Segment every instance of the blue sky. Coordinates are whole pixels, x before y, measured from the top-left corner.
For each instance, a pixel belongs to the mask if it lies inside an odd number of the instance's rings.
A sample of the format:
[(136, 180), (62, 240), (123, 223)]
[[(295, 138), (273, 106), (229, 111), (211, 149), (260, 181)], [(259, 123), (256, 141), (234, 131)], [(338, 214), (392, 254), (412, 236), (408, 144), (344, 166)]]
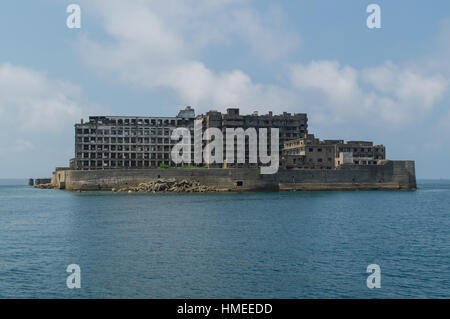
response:
[[(54, 166), (66, 166), (73, 155), (73, 123), (94, 114), (175, 115), (182, 106), (192, 105), (199, 114), (213, 108), (224, 111), (228, 107), (240, 107), (243, 111), (308, 112), (310, 131), (322, 138), (366, 139), (385, 145), (390, 159), (415, 159), (418, 178), (450, 178), (450, 12), (450, 2), (445, 0), (429, 2), (414, 0), (382, 1), (342, 1), (328, 0), (312, 1), (190, 0), (146, 1), (142, 0), (124, 1), (107, 0), (75, 1), (48, 0), (34, 1), (2, 1), (0, 23), (0, 178), (50, 176)], [(371, 30), (366, 27), (366, 6), (375, 2), (381, 6), (382, 29)], [(82, 29), (66, 28), (66, 6), (74, 2), (81, 6)]]

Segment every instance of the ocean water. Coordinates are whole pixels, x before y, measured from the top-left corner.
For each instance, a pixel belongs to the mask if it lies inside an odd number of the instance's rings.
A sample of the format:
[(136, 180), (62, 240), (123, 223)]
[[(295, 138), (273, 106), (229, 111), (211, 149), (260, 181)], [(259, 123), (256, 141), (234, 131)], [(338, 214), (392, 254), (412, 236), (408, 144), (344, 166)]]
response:
[[(37, 190), (25, 185), (26, 181), (2, 180), (0, 184), (0, 297), (5, 298), (367, 298), (450, 298), (450, 181), (419, 181), (419, 191), (296, 192), (278, 193), (170, 194), (121, 194), (105, 192), (76, 193), (53, 190)], [(368, 289), (366, 268), (369, 264), (378, 264), (381, 269), (381, 289)], [(81, 269), (81, 289), (68, 289), (66, 266), (77, 263)]]

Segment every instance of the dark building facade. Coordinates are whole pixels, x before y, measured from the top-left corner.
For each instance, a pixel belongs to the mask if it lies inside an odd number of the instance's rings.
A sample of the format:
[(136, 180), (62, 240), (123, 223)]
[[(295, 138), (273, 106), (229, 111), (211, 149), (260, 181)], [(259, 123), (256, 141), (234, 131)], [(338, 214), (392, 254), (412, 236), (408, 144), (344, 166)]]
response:
[[(175, 165), (171, 159), (171, 148), (180, 141), (172, 141), (171, 136), (174, 129), (182, 127), (190, 129), (191, 135), (191, 165), (205, 165), (203, 164), (194, 164), (194, 120), (200, 121), (203, 132), (208, 128), (214, 127), (220, 129), (224, 135), (224, 164), (211, 165), (215, 167), (229, 167), (258, 166), (258, 164), (227, 164), (225, 160), (226, 149), (225, 132), (227, 128), (253, 128), (257, 131), (261, 128), (267, 128), (270, 142), (270, 128), (279, 128), (279, 150), (281, 154), (284, 141), (297, 138), (307, 133), (307, 114), (296, 114), (285, 113), (273, 116), (272, 111), (265, 115), (260, 115), (256, 112), (250, 115), (241, 115), (238, 109), (227, 109), (226, 113), (211, 111), (196, 117), (193, 109), (188, 106), (175, 117), (106, 116), (90, 116), (88, 122), (81, 122), (75, 125), (75, 158), (70, 161), (72, 169), (85, 170), (91, 170), (125, 168), (158, 168), (161, 164), (171, 166), (181, 166), (181, 164)], [(246, 140), (245, 150), (246, 154), (246, 163), (248, 163), (248, 140)], [(235, 143), (235, 153), (238, 147)]]
[(187, 107), (175, 117), (104, 116), (90, 116), (88, 122), (82, 122), (75, 125), (75, 157), (71, 162), (72, 169), (89, 170), (124, 168), (155, 168), (163, 164), (172, 166), (171, 153), (172, 146), (178, 141), (171, 141), (172, 130), (179, 127), (185, 127), (193, 132), (195, 113), (191, 107)]
[[(259, 166), (259, 163), (253, 164), (249, 164), (249, 138), (245, 139), (245, 163), (226, 163), (226, 130), (229, 128), (233, 129), (238, 128), (242, 128), (245, 130), (249, 128), (255, 128), (257, 132), (262, 128), (268, 129), (268, 145), (270, 145), (270, 128), (279, 128), (279, 155), (281, 159), (281, 156), (284, 142), (288, 140), (299, 138), (308, 132), (308, 121), (307, 114), (303, 113), (297, 113), (293, 114), (285, 112), (279, 115), (275, 115), (271, 112), (264, 115), (259, 115), (257, 111), (250, 115), (241, 115), (238, 108), (228, 108), (225, 114), (217, 111), (210, 111), (203, 115), (197, 116), (197, 120), (202, 120), (202, 131), (214, 127), (220, 129), (223, 135), (223, 144), (224, 164), (215, 164), (209, 165), (215, 167), (238, 167)], [(234, 152), (237, 153), (237, 140), (235, 140), (234, 148)], [(236, 153), (234, 158), (237, 158)]]

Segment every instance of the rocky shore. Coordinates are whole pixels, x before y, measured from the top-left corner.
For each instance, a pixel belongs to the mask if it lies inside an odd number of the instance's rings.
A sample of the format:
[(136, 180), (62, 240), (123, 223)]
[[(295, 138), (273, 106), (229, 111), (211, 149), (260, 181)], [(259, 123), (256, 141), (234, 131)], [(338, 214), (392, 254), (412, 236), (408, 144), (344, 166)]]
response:
[(146, 183), (142, 183), (137, 186), (114, 188), (113, 187), (112, 192), (126, 192), (131, 193), (135, 192), (146, 193), (168, 192), (179, 193), (196, 193), (215, 192), (219, 191), (216, 188), (202, 185), (198, 182), (185, 180), (177, 181), (173, 179), (168, 180), (160, 179), (154, 181)]
[(56, 189), (56, 186), (54, 184), (50, 183), (45, 183), (47, 184), (40, 184), (33, 186), (34, 188), (43, 189)]
[[(210, 186), (202, 185), (196, 181), (189, 181), (187, 180), (177, 181), (174, 179), (157, 179), (157, 180), (145, 183), (141, 183), (137, 186), (128, 186), (117, 188), (112, 188), (111, 191), (114, 192), (122, 192), (133, 193), (135, 192), (144, 193), (171, 192), (176, 193), (199, 193), (214, 192), (223, 191)], [(56, 185), (49, 183), (36, 185), (35, 184), (34, 188), (41, 189), (57, 189)]]

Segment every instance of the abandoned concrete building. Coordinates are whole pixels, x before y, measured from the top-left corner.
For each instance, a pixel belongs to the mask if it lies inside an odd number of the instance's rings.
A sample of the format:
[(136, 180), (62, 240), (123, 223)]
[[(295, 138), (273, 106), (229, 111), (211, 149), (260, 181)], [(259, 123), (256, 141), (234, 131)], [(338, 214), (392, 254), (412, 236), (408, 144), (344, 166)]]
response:
[[(123, 116), (90, 116), (88, 122), (81, 122), (75, 125), (75, 158), (70, 161), (71, 169), (88, 170), (123, 168), (155, 168), (163, 164), (171, 166), (175, 166), (171, 159), (171, 149), (178, 141), (171, 141), (171, 135), (174, 129), (181, 127), (187, 128), (191, 131), (192, 159), (193, 164), (194, 126), (194, 120), (202, 120), (202, 130), (212, 127), (219, 128), (224, 133), (227, 128), (235, 128), (240, 127), (246, 129), (252, 127), (257, 130), (262, 127), (267, 128), (275, 127), (280, 129), (280, 156), (283, 141), (302, 136), (307, 130), (307, 114), (296, 114), (284, 113), (280, 115), (274, 115), (270, 112), (260, 117), (256, 111), (251, 115), (239, 115), (239, 109), (228, 109), (225, 114), (215, 111), (208, 112), (204, 115), (195, 116), (194, 109), (188, 106), (175, 117), (145, 117)], [(248, 160), (248, 139), (246, 139), (246, 156)], [(250, 166), (259, 164), (235, 164), (239, 166)], [(235, 140), (235, 152), (237, 149), (238, 140)], [(224, 140), (224, 160), (226, 150)], [(226, 166), (226, 162), (219, 167)]]
[(381, 145), (373, 145), (373, 142), (365, 141), (349, 141), (346, 143), (342, 140), (325, 140), (321, 141), (312, 134), (305, 134), (300, 138), (291, 140), (284, 142), (282, 153), (281, 167), (290, 168), (330, 169), (338, 168), (343, 165), (377, 165), (379, 160), (385, 160), (386, 156), (385, 146)]
[[(212, 110), (203, 115), (199, 115), (197, 119), (202, 120), (202, 130), (204, 131), (209, 128), (217, 128), (221, 130), (223, 137), (223, 155), (224, 157), (223, 164), (211, 164), (210, 167), (226, 167), (230, 168), (237, 167), (253, 167), (261, 165), (257, 163), (249, 163), (249, 144), (250, 140), (247, 135), (244, 142), (245, 154), (245, 163), (226, 163), (226, 128), (241, 128), (245, 130), (249, 128), (255, 128), (257, 132), (262, 128), (267, 128), (268, 143), (270, 143), (270, 128), (279, 128), (279, 154), (281, 159), (282, 150), (284, 142), (293, 139), (301, 137), (308, 132), (308, 121), (307, 114), (303, 113), (297, 113), (293, 114), (285, 112), (279, 115), (275, 115), (271, 112), (260, 116), (256, 111), (249, 115), (241, 115), (238, 108), (230, 108), (224, 113)], [(236, 138), (234, 145), (235, 159), (237, 157), (238, 142)]]
[[(279, 128), (279, 144), (280, 166), (287, 168), (299, 168), (334, 169), (344, 165), (375, 165), (386, 157), (384, 146), (362, 141), (325, 140), (321, 141), (312, 134), (308, 134), (308, 121), (307, 114), (303, 113), (273, 115), (272, 112), (262, 115), (255, 112), (249, 115), (241, 115), (238, 108), (230, 108), (224, 113), (212, 111), (196, 116), (194, 109), (188, 106), (174, 117), (103, 116), (91, 116), (88, 121), (75, 124), (75, 158), (70, 160), (70, 169), (81, 170), (98, 170), (122, 168), (156, 168), (162, 165), (177, 166), (171, 159), (171, 149), (179, 141), (172, 141), (171, 136), (174, 129), (182, 127), (189, 129), (191, 133), (192, 158), (191, 165), (194, 165), (194, 120), (201, 120), (201, 128), (203, 132), (209, 128), (218, 128), (224, 135), (223, 148), (224, 163), (210, 165), (209, 167), (221, 167), (226, 168), (259, 166), (259, 163), (249, 163), (249, 137), (245, 138), (245, 163), (226, 163), (226, 128), (253, 128), (257, 131), (262, 128), (268, 128), (268, 140), (270, 144), (270, 128)], [(235, 139), (234, 151), (237, 152), (239, 140)]]
[(193, 136), (195, 113), (193, 109), (188, 106), (175, 117), (142, 117), (120, 116), (90, 116), (88, 122), (82, 122), (75, 125), (75, 159), (71, 160), (71, 169), (92, 170), (118, 168), (143, 168), (158, 167), (162, 164), (168, 165), (172, 164), (170, 155), (172, 147), (176, 142), (171, 140), (172, 131), (178, 127), (185, 127), (191, 130)]

